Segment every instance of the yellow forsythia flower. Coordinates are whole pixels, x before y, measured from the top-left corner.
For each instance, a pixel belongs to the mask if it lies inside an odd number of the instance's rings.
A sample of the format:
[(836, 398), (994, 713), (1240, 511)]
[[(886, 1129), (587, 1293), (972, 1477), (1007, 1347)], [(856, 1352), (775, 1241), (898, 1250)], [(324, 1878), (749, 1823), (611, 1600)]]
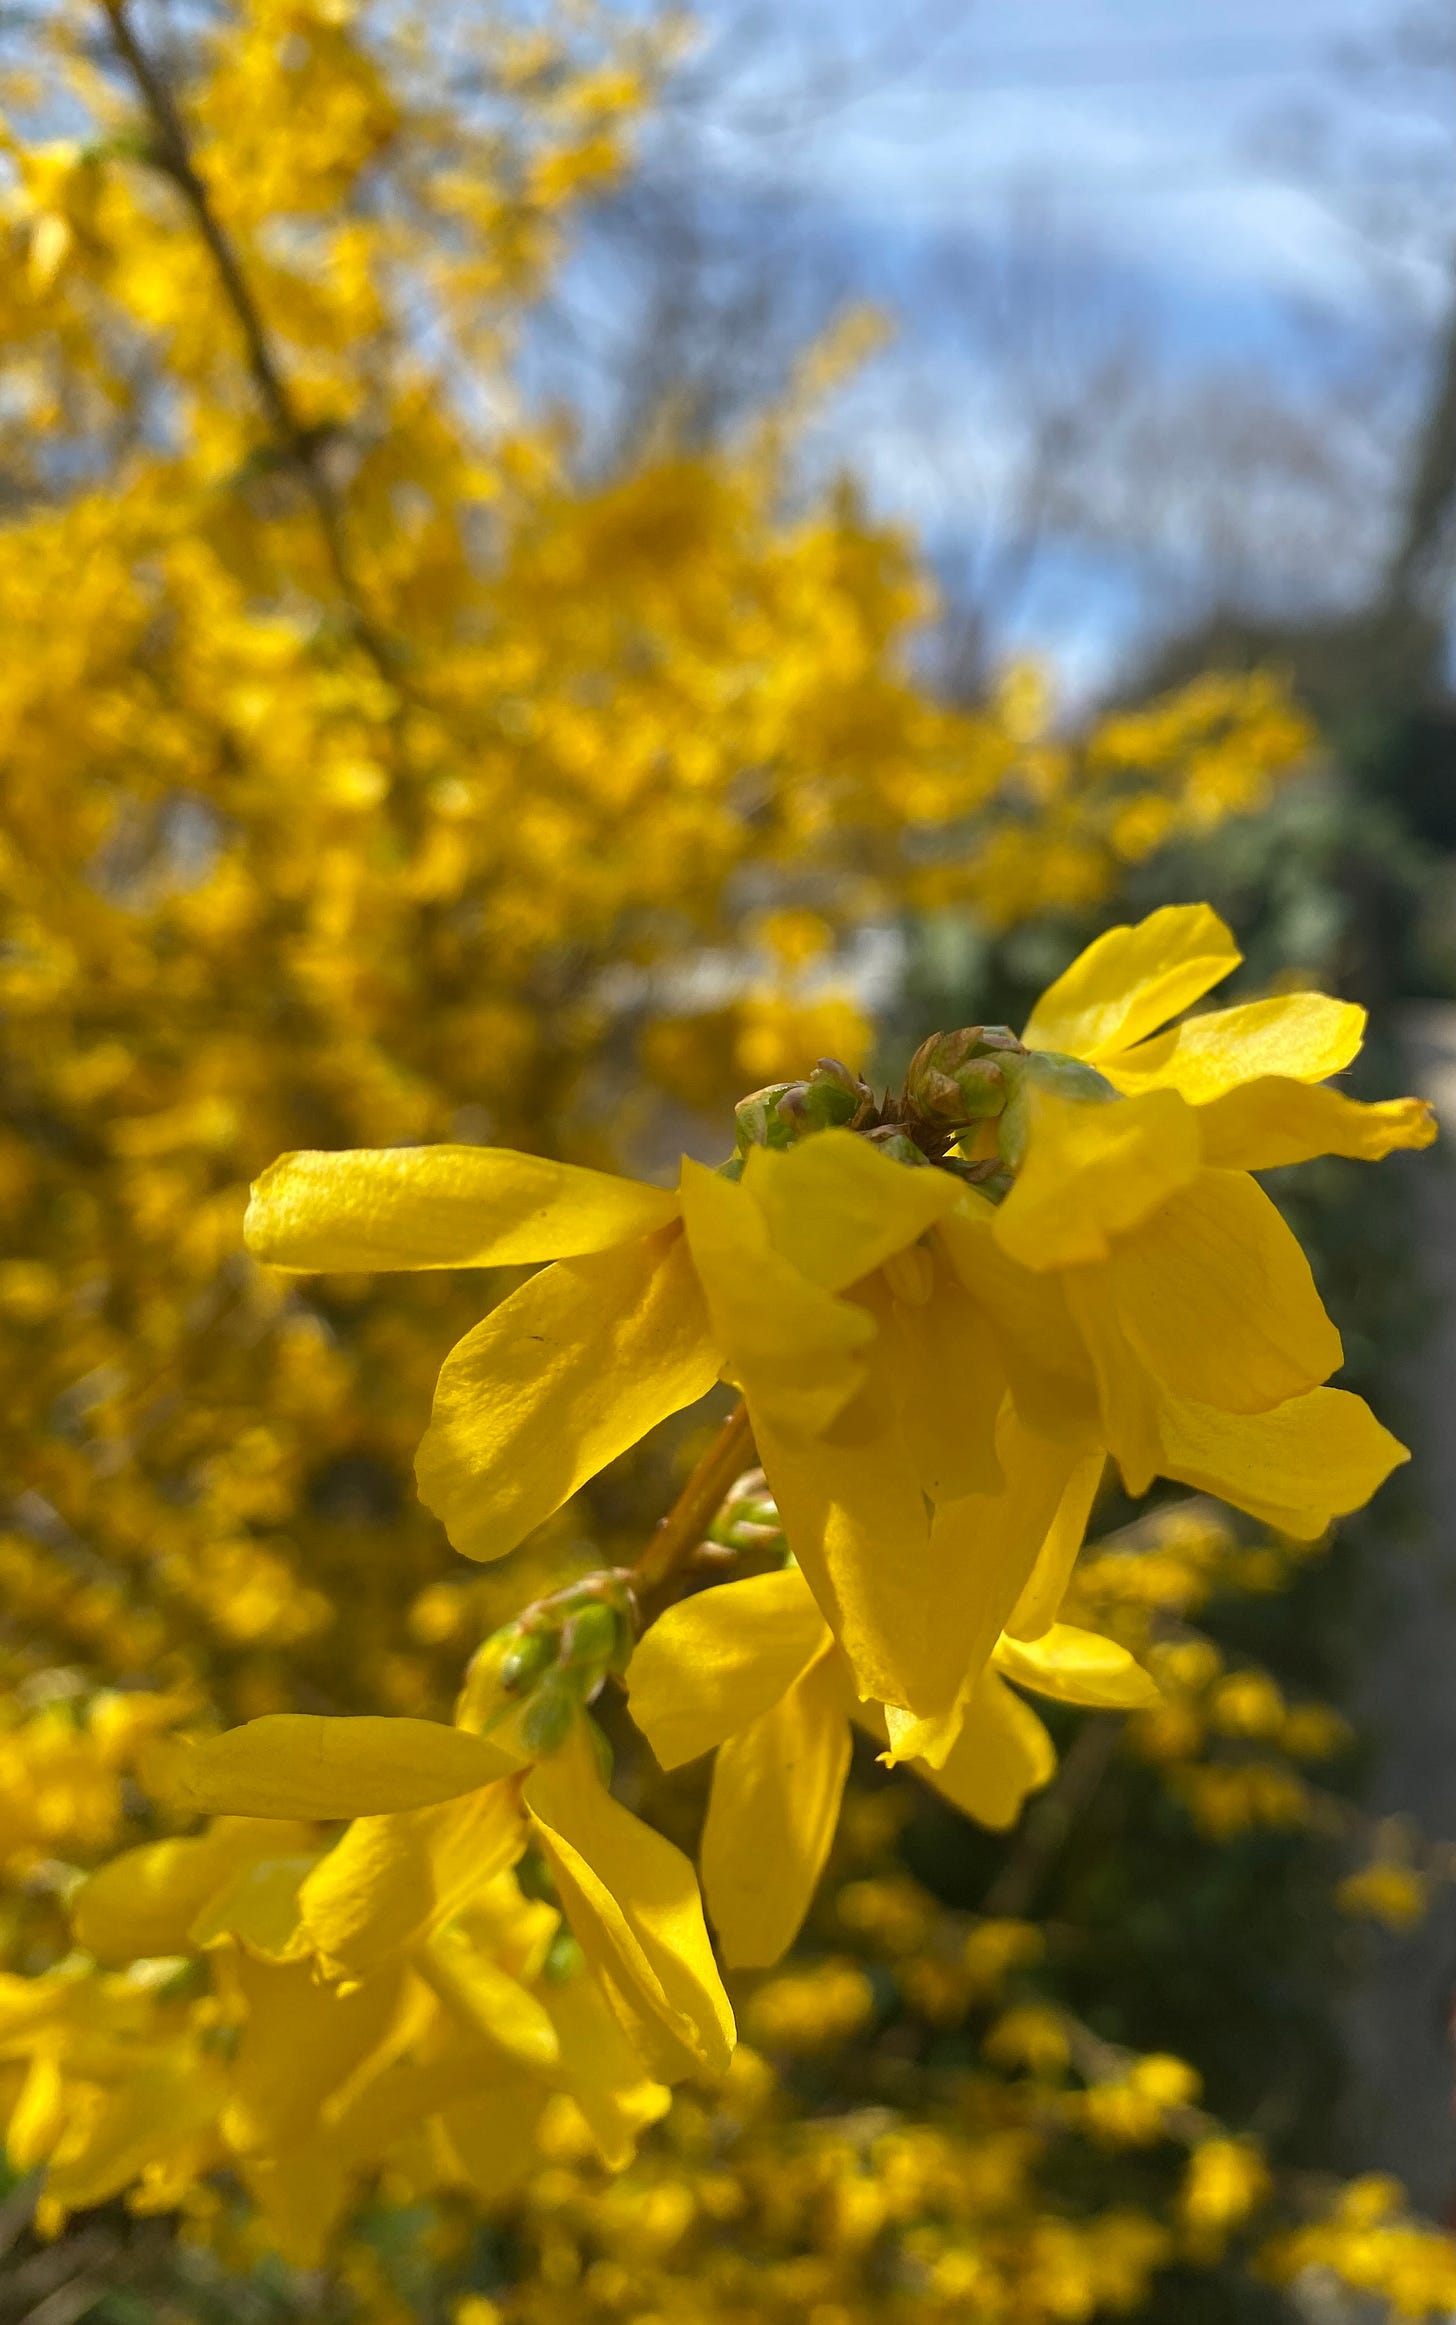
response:
[(534, 1847), (545, 1860), (577, 1941), (645, 2065), (665, 2081), (727, 2067), (735, 2029), (705, 1930), (696, 1879), (684, 1855), (612, 1799), (579, 1719), (551, 1755), (532, 1764), (518, 1749), (461, 1727), (414, 1719), (270, 1714), (204, 1743), (179, 1747), (153, 1767), (151, 1781), (177, 1805), (217, 1815), (356, 1819), (344, 1839), (299, 1895), (300, 1926), (326, 1974), (351, 1982), (366, 1980), (399, 1947), (401, 1934), (445, 1922), (474, 1892)]
[[(850, 1758), (852, 1721), (883, 1743), (888, 1735), (882, 1707), (858, 1701), (849, 1665), (797, 1567), (722, 1585), (672, 1606), (656, 1621), (634, 1653), (628, 1676), (631, 1710), (665, 1769), (717, 1749), (700, 1861), (705, 1897), (725, 1960), (736, 1966), (765, 1966), (777, 1960), (798, 1933), (833, 1839)], [(1154, 1686), (1123, 1647), (1108, 1639), (1058, 1623), (1032, 1644), (1002, 1636), (962, 1710), (959, 1729), (940, 1764), (923, 1768), (928, 1779), (955, 1807), (993, 1830), (1012, 1826), (1028, 1793), (1049, 1780), (1056, 1756), (1043, 1724), (1001, 1675), (1050, 1696), (1090, 1706), (1133, 1708), (1154, 1699)]]
[[(464, 1339), (445, 1362), (417, 1468), (422, 1494), (467, 1556), (500, 1557), (616, 1456), (725, 1375), (739, 1383), (790, 1546), (867, 1699), (884, 1703), (896, 1752), (944, 1757), (1000, 1633), (1034, 1641), (1051, 1624), (1107, 1452), (1137, 1493), (1159, 1473), (1208, 1490), (1301, 1538), (1366, 1500), (1405, 1452), (1356, 1397), (1322, 1386), (1342, 1354), (1296, 1241), (1249, 1172), (1328, 1152), (1374, 1157), (1435, 1135), (1429, 1110), (1414, 1099), (1362, 1107), (1323, 1085), (1359, 1048), (1364, 1013), (1317, 995), (1287, 995), (1166, 1025), (1238, 962), (1231, 936), (1207, 907), (1170, 907), (1098, 939), (1044, 996), (1027, 1027), (1013, 1098), (996, 1133), (1013, 1182), (1000, 1208), (961, 1170), (911, 1167), (848, 1128), (828, 1126), (787, 1146), (749, 1143), (737, 1180), (685, 1160), (675, 1193), (505, 1150), (450, 1147), (286, 1156), (256, 1186), (246, 1233), (257, 1257), (294, 1270), (470, 1267), (550, 1262)], [(1061, 1551), (1033, 1572), (1054, 1526)]]

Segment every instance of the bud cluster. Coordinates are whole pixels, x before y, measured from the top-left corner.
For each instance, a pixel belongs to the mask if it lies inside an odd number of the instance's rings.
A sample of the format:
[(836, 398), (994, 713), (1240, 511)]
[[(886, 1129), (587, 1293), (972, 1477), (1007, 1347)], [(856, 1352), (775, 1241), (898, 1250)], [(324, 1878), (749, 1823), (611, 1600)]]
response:
[(753, 1145), (781, 1149), (794, 1145), (807, 1136), (829, 1127), (843, 1127), (856, 1132), (869, 1129), (881, 1119), (871, 1087), (836, 1059), (822, 1057), (806, 1079), (768, 1085), (742, 1099), (735, 1109), (738, 1156), (744, 1156)]
[[(910, 1164), (936, 1164), (977, 1184), (996, 1200), (1005, 1194), (1025, 1154), (1031, 1091), (1038, 1086), (1086, 1103), (1115, 1098), (1116, 1090), (1092, 1067), (1060, 1053), (1027, 1050), (1006, 1026), (974, 1026), (932, 1035), (915, 1052), (901, 1091), (877, 1101), (869, 1085), (835, 1058), (820, 1059), (807, 1079), (770, 1085), (745, 1097), (736, 1108), (736, 1152), (723, 1169), (726, 1176), (738, 1178), (751, 1147), (787, 1148), (825, 1128), (847, 1128), (876, 1145), (892, 1159)], [(987, 1123), (996, 1124), (994, 1151), (970, 1160), (952, 1150)]]
[(626, 1670), (636, 1638), (636, 1613), (628, 1571), (613, 1569), (596, 1572), (531, 1605), (486, 1644), (482, 1659), (493, 1668), (498, 1700), (491, 1727), (517, 1712), (520, 1743), (532, 1757), (546, 1757), (564, 1745), (578, 1712), (593, 1700), (609, 1674)]
[(1027, 1054), (1009, 1028), (976, 1026), (930, 1036), (913, 1056), (904, 1086), (904, 1105), (912, 1115), (956, 1136), (978, 1122), (1000, 1116), (1010, 1095), (1007, 1067), (1011, 1060), (1024, 1058)]

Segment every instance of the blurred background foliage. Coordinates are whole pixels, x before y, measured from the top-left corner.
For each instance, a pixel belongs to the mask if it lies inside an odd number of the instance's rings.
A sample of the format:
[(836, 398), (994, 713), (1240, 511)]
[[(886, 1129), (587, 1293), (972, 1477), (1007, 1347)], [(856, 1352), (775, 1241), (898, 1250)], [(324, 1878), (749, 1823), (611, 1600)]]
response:
[[(382, 0), (252, 0), (168, 9), (74, 0), (7, 21), (3, 174), (0, 830), (5, 1532), (0, 1537), (0, 2098), (15, 2100), (25, 1984), (67, 1954), (65, 1902), (82, 1869), (158, 1827), (131, 1773), (148, 1734), (284, 1708), (446, 1714), (467, 1652), (542, 1583), (631, 1552), (697, 1449), (693, 1427), (668, 1429), (500, 1569), (466, 1569), (414, 1498), (410, 1467), (440, 1356), (513, 1277), (279, 1280), (246, 1262), (238, 1234), (248, 1178), (284, 1148), (463, 1138), (648, 1169), (723, 1151), (734, 1097), (829, 1050), (889, 1072), (931, 1026), (1009, 1020), (1098, 928), (1167, 900), (1208, 896), (1246, 946), (1245, 990), (1309, 981), (1369, 1002), (1456, 992), (1449, 909), (1452, 733), (1438, 614), (1456, 500), (1456, 332), (1411, 428), (1389, 550), (1365, 606), (1302, 621), (1220, 602), (1146, 648), (1098, 705), (1062, 712), (1037, 668), (965, 646), (986, 616), (876, 515), (851, 462), (815, 454), (818, 419), (873, 357), (874, 327), (811, 281), (767, 310), (763, 270), (667, 234), (650, 160), (696, 55), (682, 26), (628, 9), (410, 11)], [(107, 2206), (38, 2242), (23, 2174), (0, 2206), (7, 2314), (48, 2325), (152, 2319), (775, 2320), (1345, 2317), (1344, 2292), (1410, 2317), (1456, 2308), (1456, 2255), (1359, 2164), (1340, 2121), (1339, 1991), (1357, 1956), (1354, 1915), (1407, 1926), (1447, 1871), (1441, 1850), (1359, 1812), (1360, 1747), (1340, 1710), (1372, 1608), (1371, 1560), (1409, 1522), (1398, 1493), (1316, 1558), (1256, 1539), (1204, 1504), (1136, 1513), (1109, 1492), (1081, 1584), (1090, 1614), (1150, 1657), (1168, 1692), (1158, 1713), (1060, 1722), (1061, 1774), (1012, 1837), (981, 1835), (865, 1756), (811, 1929), (784, 1971), (740, 1984), (745, 2044), (725, 2092), (684, 2094), (625, 2179), (607, 2185), (563, 2118), (511, 2206), (487, 2219), (380, 2185), (326, 2272), (288, 2271), (226, 2188), (173, 2224)], [(1377, 1391), (1419, 1308), (1401, 1194), (1334, 1162), (1281, 1176), (1362, 1386)], [(573, 256), (604, 235), (654, 290), (632, 368), (607, 401), (558, 361)], [(664, 1781), (620, 1721), (622, 1785), (675, 1838), (692, 1843), (702, 1772)], [(1397, 1086), (1377, 1042), (1371, 1093)]]

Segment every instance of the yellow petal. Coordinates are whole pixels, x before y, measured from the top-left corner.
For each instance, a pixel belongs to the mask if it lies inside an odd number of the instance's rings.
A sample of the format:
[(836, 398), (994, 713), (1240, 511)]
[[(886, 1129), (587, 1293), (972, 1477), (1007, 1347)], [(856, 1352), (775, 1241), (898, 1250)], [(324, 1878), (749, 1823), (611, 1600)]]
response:
[(319, 1859), (316, 1847), (305, 1852), (272, 1857), (242, 1866), (206, 1901), (188, 1929), (189, 1949), (207, 1949), (225, 1937), (239, 1939), (250, 1951), (277, 1959), (290, 1958), (308, 1950), (298, 1924), (298, 1894), (302, 1883)]
[(157, 1842), (124, 1852), (87, 1878), (71, 1904), (71, 1919), (76, 1942), (108, 1965), (190, 1951), (192, 1923), (208, 1902), (252, 1862), (308, 1849), (313, 1836), (308, 1824), (291, 1825), (270, 1818), (222, 1817), (201, 1837)]
[(329, 1975), (354, 1980), (368, 1978), (464, 1905), (472, 1893), (518, 1859), (526, 1842), (518, 1778), (490, 1784), (463, 1797), (419, 1810), (358, 1818), (303, 1883), (298, 1899), (301, 1925)]
[(1225, 1010), (1200, 1014), (1105, 1062), (1102, 1070), (1118, 1089), (1130, 1094), (1155, 1086), (1177, 1089), (1190, 1103), (1201, 1105), (1261, 1076), (1289, 1077), (1301, 1083), (1319, 1083), (1348, 1066), (1360, 1050), (1367, 1013), (1357, 1005), (1310, 992), (1274, 996)]
[(830, 1634), (803, 1575), (794, 1567), (717, 1586), (669, 1607), (648, 1630), (633, 1654), (627, 1677), (631, 1713), (663, 1769), (676, 1768), (767, 1713), (821, 1650)]
[(911, 1244), (957, 1203), (960, 1189), (950, 1173), (898, 1163), (848, 1131), (830, 1128), (785, 1151), (756, 1148), (749, 1153), (742, 1183), (765, 1217), (772, 1246), (814, 1284), (829, 1292), (839, 1292), (868, 1274), (893, 1253)]
[(1232, 1412), (1263, 1412), (1322, 1383), (1344, 1361), (1340, 1338), (1324, 1310), (1301, 1246), (1267, 1194), (1246, 1174), (1204, 1169), (1136, 1230), (1120, 1239), (1107, 1266), (1075, 1273), (1066, 1286), (1073, 1313), (1083, 1322), (1094, 1298), (1109, 1309), (1102, 1346), (1119, 1359), (1130, 1357), (1173, 1394)]
[(819, 1605), (854, 1668), (861, 1693), (933, 1707), (955, 1685), (954, 1652), (937, 1612), (946, 1580), (932, 1559), (929, 1516), (918, 1474), (899, 1427), (893, 1395), (887, 1384), (871, 1384), (855, 1399), (827, 1437), (803, 1437), (777, 1431), (772, 1416), (748, 1399), (755, 1439), (789, 1542)]
[(1107, 1636), (1059, 1623), (1031, 1642), (1003, 1635), (994, 1652), (994, 1664), (1004, 1677), (1043, 1695), (1075, 1705), (1107, 1709), (1140, 1709), (1159, 1700), (1160, 1689), (1125, 1647)]
[(952, 1747), (973, 1690), (1008, 1619), (1020, 1601), (1083, 1460), (1076, 1448), (1043, 1440), (1027, 1430), (1013, 1408), (1005, 1410), (998, 1432), (998, 1450), (1006, 1484), (997, 1496), (971, 1496), (937, 1509), (932, 1530), (932, 1552), (942, 1583), (933, 1606), (942, 1648), (940, 1701), (917, 1704), (900, 1692), (887, 1692), (882, 1699), (892, 1708), (892, 1739), (896, 1757), (922, 1757), (939, 1767)]
[(156, 1798), (181, 1811), (273, 1818), (337, 1819), (422, 1806), (456, 1797), (512, 1772), (517, 1764), (491, 1742), (440, 1723), (401, 1717), (367, 1716), (353, 1718), (271, 1713), (196, 1746), (164, 1739), (143, 1761), (143, 1779)]
[(471, 1940), (519, 1979), (532, 1986), (540, 1976), (561, 1923), (561, 1916), (550, 1903), (524, 1895), (513, 1872), (507, 1870), (486, 1883), (476, 1885), (467, 1903), (459, 1909), (459, 1917)]
[(1054, 1623), (1085, 1537), (1086, 1529), (1106, 1465), (1106, 1457), (1102, 1448), (1079, 1458), (1072, 1469), (1050, 1527), (1038, 1551), (1033, 1570), (1004, 1627), (1014, 1639), (1028, 1641), (1040, 1638)]
[(849, 1714), (853, 1696), (841, 1657), (831, 1643), (770, 1710), (732, 1736), (718, 1751), (700, 1853), (704, 1893), (724, 1961), (734, 1968), (763, 1968), (777, 1961), (799, 1933), (832, 1843), (851, 1754)]
[(1322, 1386), (1264, 1414), (1240, 1417), (1166, 1396), (1161, 1402), (1162, 1469), (1169, 1477), (1210, 1492), (1297, 1539), (1316, 1539), (1333, 1519), (1364, 1506), (1391, 1471), (1409, 1458), (1408, 1450), (1379, 1423), (1362, 1398)]
[(550, 1983), (543, 1988), (542, 1999), (553, 2020), (561, 2053), (556, 2080), (578, 2107), (607, 2169), (621, 2171), (634, 2155), (638, 2132), (665, 2114), (672, 2100), (669, 2088), (644, 2076), (641, 2064), (592, 1976), (586, 1974)]
[(561, 2056), (557, 2029), (543, 2004), (524, 1984), (490, 1959), (457, 1925), (450, 1924), (436, 1930), (414, 1956), (417, 1970), (466, 2028), (481, 2036), (518, 2063), (541, 2073), (556, 2067)]
[(529, 1280), (457, 1345), (440, 1371), (431, 1422), (415, 1463), (420, 1496), (443, 1522), (455, 1547), (470, 1558), (489, 1560), (506, 1554), (591, 1478), (670, 1414), (697, 1401), (716, 1380), (720, 1361), (681, 1232), (676, 1226), (599, 1256), (557, 1263)]
[(1134, 1045), (1193, 1003), (1237, 966), (1242, 957), (1223, 921), (1207, 905), (1169, 906), (1158, 909), (1136, 925), (1115, 927), (1096, 939), (1040, 998), (1022, 1035), (1027, 1047), (1056, 1050), (1096, 1063)]
[(334, 2234), (356, 2189), (350, 2173), (322, 2141), (311, 2141), (281, 2157), (251, 2156), (239, 2159), (238, 2173), (257, 2211), (268, 2243), (291, 2268), (313, 2271), (322, 2266)]
[(299, 1272), (481, 1267), (545, 1261), (602, 1251), (665, 1226), (677, 1213), (674, 1196), (635, 1182), (515, 1150), (453, 1145), (330, 1152), (305, 1151), (282, 1156), (255, 1183), (245, 1223), (247, 1246), (260, 1261)]
[(96, 2104), (73, 2112), (50, 2154), (45, 2194), (66, 2210), (89, 2208), (119, 2195), (150, 2168), (168, 2164), (191, 2149), (201, 2173), (218, 2161), (211, 2136), (227, 2092), (221, 2061), (199, 2056), (192, 2046), (177, 2045), (135, 2058), (123, 2080), (96, 2096)]
[[(541, 2162), (535, 2139), (536, 2124), (549, 2094), (543, 2085), (519, 2074), (478, 2098), (462, 2100), (444, 2112), (440, 2120), (450, 2160), (477, 2203), (490, 2206), (501, 2203)], [(456, 2306), (470, 2313), (463, 2302)]]
[(68, 2088), (57, 2059), (51, 2051), (41, 2051), (32, 2056), (9, 2115), (5, 2133), (5, 2158), (12, 2172), (29, 2173), (47, 2161), (65, 2125), (70, 2109)]
[(880, 1296), (871, 1303), (887, 1342), (900, 1427), (926, 1493), (936, 1503), (977, 1492), (995, 1492), (1002, 1482), (995, 1447), (996, 1422), (1009, 1381), (1001, 1344), (982, 1311), (961, 1286), (937, 1240), (917, 1247), (913, 1257), (923, 1256), (929, 1294), (911, 1304), (891, 1292), (883, 1275)]
[(219, 1965), (223, 1983), (244, 2006), (243, 2028), (230, 2073), (231, 2096), (223, 2126), (229, 2143), (241, 2152), (271, 2151), (317, 2136), (319, 2106), (377, 2048), (399, 2004), (398, 1979), (380, 1979), (343, 1996), (320, 1986), (308, 1961), (277, 1963), (256, 1960), (241, 1949), (230, 1949), (225, 1965)]
[(1328, 1154), (1375, 1161), (1400, 1148), (1426, 1148), (1437, 1138), (1436, 1118), (1429, 1104), (1413, 1097), (1363, 1105), (1333, 1090), (1270, 1076), (1244, 1085), (1200, 1109), (1199, 1120), (1205, 1160), (1210, 1164), (1243, 1170), (1270, 1169)]
[(1025, 1163), (995, 1218), (994, 1236), (1004, 1253), (1036, 1273), (1106, 1259), (1116, 1239), (1138, 1226), (1195, 1176), (1202, 1161), (1196, 1114), (1175, 1091), (1152, 1090), (1139, 1097), (1099, 1103), (1077, 1102), (1041, 1089), (1031, 1095), (1029, 1139)]
[[(497, 2049), (472, 2036), (459, 2019), (443, 2009), (434, 1993), (407, 1972), (402, 1984), (403, 2001), (382, 2042), (325, 2101), (321, 2127), (331, 2153), (354, 2166), (371, 2166), (424, 2118), (483, 2092), (512, 2087), (524, 2079), (519, 2068)], [(337, 1989), (321, 1989), (327, 2002), (350, 2001), (379, 1989), (394, 1991), (401, 1981), (386, 1977), (340, 1998)]]
[(536, 1766), (527, 1781), (527, 1799), (538, 1840), (550, 1863), (564, 1910), (590, 1964), (649, 2047), (644, 2056), (669, 2079), (700, 2070), (714, 2076), (726, 2070), (734, 2039), (733, 2017), (709, 1945), (696, 1878), (688, 1858), (617, 1803), (604, 1788), (583, 1739), (576, 1736), (562, 1752)]
[(1162, 1444), (1158, 1423), (1159, 1405), (1156, 1381), (1124, 1337), (1107, 1267), (1068, 1270), (1063, 1279), (1068, 1303), (1096, 1378), (1100, 1442), (1119, 1464), (1128, 1493), (1135, 1497), (1145, 1492), (1161, 1468)]
[(957, 1210), (942, 1223), (936, 1237), (994, 1337), (1020, 1414), (1029, 1428), (1049, 1438), (1089, 1444), (1098, 1429), (1098, 1407), (1094, 1375), (1057, 1274), (1036, 1274), (1008, 1256), (995, 1239), (996, 1207), (969, 1189)]
[(1027, 1796), (1050, 1781), (1056, 1770), (1056, 1753), (1046, 1729), (1033, 1711), (990, 1668), (980, 1673), (961, 1716), (958, 1732), (941, 1766), (915, 1761), (916, 1772), (962, 1813), (992, 1830), (1007, 1830), (1016, 1822)]
[(873, 1325), (862, 1309), (815, 1286), (771, 1244), (766, 1216), (747, 1190), (685, 1160), (682, 1175), (683, 1221), (717, 1341), (755, 1411), (770, 1415), (778, 1428), (813, 1434), (828, 1426), (856, 1391), (865, 1373), (858, 1354), (872, 1335)]

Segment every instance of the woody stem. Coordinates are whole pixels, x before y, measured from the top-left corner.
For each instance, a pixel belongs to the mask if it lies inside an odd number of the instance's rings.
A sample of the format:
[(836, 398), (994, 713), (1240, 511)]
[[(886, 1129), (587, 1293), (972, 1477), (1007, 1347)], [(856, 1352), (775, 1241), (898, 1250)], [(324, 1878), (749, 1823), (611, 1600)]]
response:
[(659, 1594), (697, 1548), (736, 1478), (751, 1464), (753, 1455), (750, 1424), (746, 1406), (740, 1399), (693, 1470), (671, 1508), (658, 1525), (640, 1558), (631, 1569), (633, 1590), (639, 1601)]
[(125, 0), (101, 0), (116, 53), (131, 80), (148, 121), (152, 140), (151, 161), (172, 183), (190, 212), (242, 337), (248, 369), (278, 451), (290, 462), (311, 502), (330, 571), (357, 641), (383, 676), (394, 677), (396, 657), (366, 614), (348, 543), (343, 510), (323, 461), (321, 443), (301, 417), (236, 247), (216, 212), (207, 184), (197, 168), (184, 120), (166, 74), (138, 37)]

